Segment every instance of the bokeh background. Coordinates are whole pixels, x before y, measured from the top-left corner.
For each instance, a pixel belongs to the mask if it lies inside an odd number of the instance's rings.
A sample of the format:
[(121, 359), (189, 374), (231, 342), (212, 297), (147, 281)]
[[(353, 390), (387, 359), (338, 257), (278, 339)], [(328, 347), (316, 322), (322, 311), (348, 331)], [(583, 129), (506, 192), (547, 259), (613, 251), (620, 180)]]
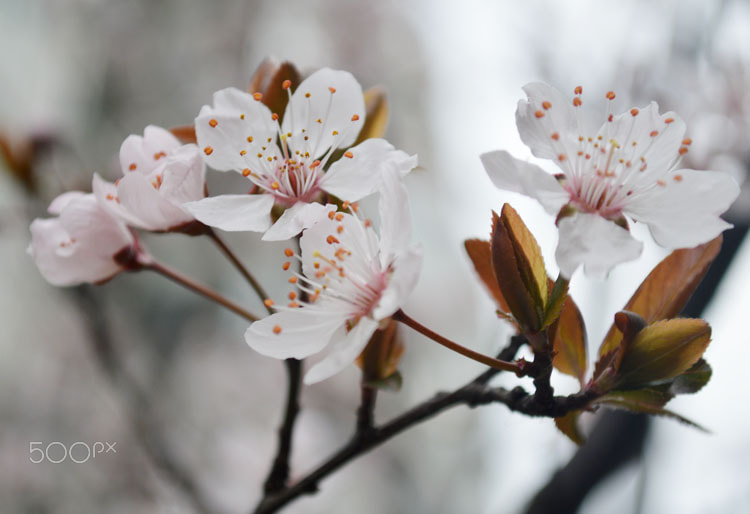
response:
[[(37, 192), (34, 196), (7, 172), (0, 175), (0, 513), (192, 513), (198, 501), (221, 513), (248, 513), (257, 500), (273, 454), (286, 384), (283, 364), (255, 354), (242, 342), (245, 323), (155, 275), (121, 275), (105, 286), (81, 292), (54, 288), (45, 283), (26, 254), (28, 224), (60, 190), (87, 187), (94, 171), (114, 178), (120, 142), (150, 123), (169, 127), (190, 122), (215, 90), (231, 85), (245, 87), (253, 70), (266, 55), (292, 61), (305, 71), (324, 66), (351, 70), (364, 86), (382, 85), (387, 91), (392, 115), (387, 136), (397, 147), (419, 154), (421, 168), (408, 177), (415, 236), (426, 248), (421, 280), (405, 311), (440, 332), (486, 354), (502, 348), (509, 334), (474, 275), (463, 249), (463, 239), (488, 235), (491, 210), (512, 201), (539, 239), (550, 271), (554, 271), (555, 222), (532, 201), (493, 189), (478, 160), (479, 153), (504, 147), (520, 157), (531, 157), (515, 130), (514, 111), (524, 83), (542, 79), (567, 92), (582, 84), (588, 112), (604, 113), (604, 92), (615, 89), (620, 111), (653, 100), (685, 117), (693, 142), (687, 166), (731, 171), (742, 181), (750, 159), (748, 140), (750, 97), (750, 3), (738, 0), (527, 2), (344, 1), (0, 0), (0, 131), (16, 157), (33, 147)], [(364, 513), (523, 513), (531, 499), (576, 452), (575, 446), (556, 431), (551, 420), (529, 419), (492, 405), (474, 411), (459, 407), (407, 432), (352, 463), (322, 483), (321, 492), (292, 503), (287, 512)], [(673, 401), (672, 408), (713, 430), (710, 436), (665, 419), (652, 422), (641, 453), (588, 491), (579, 510), (586, 513), (750, 512), (750, 411), (745, 378), (750, 349), (746, 320), (750, 305), (749, 246), (740, 248), (705, 315), (715, 329), (707, 355), (715, 376), (699, 395)], [(350, 437), (358, 398), (359, 370), (352, 368), (303, 392), (301, 414), (294, 440), (293, 477), (309, 470)], [(382, 421), (439, 391), (454, 388), (474, 376), (480, 367), (404, 329), (403, 389), (380, 395), (376, 418)], [(604, 282), (576, 275), (571, 289), (586, 318), (592, 354), (617, 311), (664, 252), (648, 240), (642, 259), (619, 268)], [(207, 241), (171, 235), (144, 238), (154, 255), (260, 312), (260, 302)], [(279, 265), (282, 245), (262, 243), (254, 234), (227, 234), (226, 239), (277, 297), (286, 290)], [(117, 442), (117, 452), (82, 463), (30, 463), (29, 442)], [(739, 226), (747, 226), (748, 203), (741, 199), (728, 217)], [(212, 188), (230, 187), (233, 178), (210, 171)], [(573, 392), (574, 382), (562, 377), (554, 383), (560, 392)], [(116, 350), (102, 351), (102, 337)]]

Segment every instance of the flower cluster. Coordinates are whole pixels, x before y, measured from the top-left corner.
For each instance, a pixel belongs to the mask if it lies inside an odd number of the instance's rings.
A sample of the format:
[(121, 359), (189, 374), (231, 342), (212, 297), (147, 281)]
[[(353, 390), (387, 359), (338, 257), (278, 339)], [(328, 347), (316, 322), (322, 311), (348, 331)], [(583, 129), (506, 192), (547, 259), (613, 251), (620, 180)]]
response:
[[(323, 68), (297, 84), (287, 78), (271, 93), (284, 101), (278, 113), (272, 111), (261, 92), (248, 93), (232, 87), (216, 92), (194, 120), (195, 143), (183, 144), (169, 131), (152, 125), (145, 128), (143, 136), (129, 135), (120, 148), (121, 177), (112, 183), (94, 175), (91, 194), (68, 192), (53, 200), (48, 212), (58, 217), (33, 221), (30, 253), (45, 278), (56, 286), (105, 281), (134, 263), (133, 255), (145, 255), (135, 230), (215, 235), (211, 229), (262, 232), (264, 241), (298, 240), (299, 249), (287, 248), (282, 268), (290, 273), (289, 303), (281, 306), (265, 298), (270, 315), (251, 324), (244, 335), (248, 345), (263, 355), (284, 359), (323, 355), (304, 377), (308, 384), (328, 378), (356, 360), (377, 330), (386, 328), (393, 318), (418, 326), (400, 310), (416, 283), (421, 265), (421, 249), (411, 244), (411, 228), (404, 176), (417, 166), (417, 159), (380, 138), (362, 133), (367, 118), (364, 91), (351, 73)], [(556, 258), (564, 280), (582, 265), (587, 273), (604, 275), (616, 264), (638, 257), (643, 244), (629, 236), (629, 222), (645, 222), (658, 244), (675, 248), (692, 247), (709, 241), (731, 226), (719, 217), (738, 195), (738, 185), (725, 173), (679, 169), (679, 162), (691, 143), (682, 121), (673, 113), (659, 114), (656, 103), (615, 115), (610, 112), (597, 132), (587, 132), (580, 119), (581, 89), (577, 87), (572, 101), (545, 84), (528, 84), (516, 115), (519, 134), (536, 157), (553, 160), (562, 172), (556, 176), (500, 150), (480, 156), (493, 183), (500, 188), (532, 196), (557, 218), (559, 237)], [(538, 334), (559, 318), (567, 286), (548, 290), (547, 276), (533, 238), (510, 207), (495, 219), (493, 244), (474, 243), (480, 262), (493, 261), (494, 271), (485, 273), (504, 310), (510, 310), (517, 326)], [(248, 181), (238, 194), (207, 196), (206, 165), (217, 171), (234, 171)], [(360, 211), (357, 201), (374, 194), (379, 194), (378, 231)], [(511, 276), (504, 262), (519, 266), (518, 276)]]

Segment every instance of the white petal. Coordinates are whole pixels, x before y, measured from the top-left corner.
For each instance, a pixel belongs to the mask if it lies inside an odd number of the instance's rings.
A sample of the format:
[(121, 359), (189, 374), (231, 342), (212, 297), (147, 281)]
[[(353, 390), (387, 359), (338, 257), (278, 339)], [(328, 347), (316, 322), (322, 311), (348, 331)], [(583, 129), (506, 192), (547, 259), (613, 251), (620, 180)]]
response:
[(480, 155), (482, 162), (489, 177), (495, 186), (501, 189), (518, 193), (537, 199), (550, 214), (557, 215), (560, 210), (569, 200), (569, 195), (554, 176), (535, 165), (515, 158), (505, 151), (494, 151)]
[(388, 317), (401, 308), (416, 285), (420, 273), (422, 262), (422, 251), (420, 247), (412, 247), (405, 253), (396, 258), (392, 266), (394, 271), (389, 278), (389, 282), (372, 314), (373, 318), (379, 321)]
[(381, 265), (384, 267), (391, 263), (395, 258), (405, 252), (410, 242), (411, 236), (411, 220), (409, 208), (407, 190), (400, 173), (390, 168), (382, 174), (382, 184), (379, 201), (380, 229), (379, 239), (380, 259)]
[(183, 208), (193, 215), (196, 219), (207, 225), (227, 231), (245, 231), (262, 232), (268, 229), (271, 224), (270, 212), (274, 203), (273, 197), (267, 194), (251, 195), (221, 195), (183, 204)]
[(174, 205), (179, 206), (186, 202), (202, 199), (205, 195), (205, 166), (197, 145), (185, 145), (170, 154), (164, 163), (161, 173), (163, 181), (159, 189), (160, 195)]
[(193, 220), (192, 216), (180, 207), (174, 205), (164, 198), (145, 175), (139, 174), (130, 174), (123, 177), (117, 185), (117, 192), (122, 208), (129, 212), (137, 221), (135, 225), (148, 230), (159, 231), (168, 229)]
[(66, 206), (73, 200), (86, 196), (86, 194), (80, 191), (69, 191), (61, 194), (56, 197), (50, 204), (47, 209), (49, 213), (55, 215), (59, 215)]
[(302, 202), (298, 202), (290, 208), (286, 209), (282, 215), (264, 234), (262, 239), (266, 241), (280, 241), (287, 240), (297, 235), (305, 229), (310, 227), (325, 215), (327, 207), (315, 202), (311, 203)]
[(321, 183), (321, 187), (328, 192), (342, 199), (350, 201), (356, 201), (376, 191), (379, 185), (382, 173), (388, 169), (397, 169), (403, 176), (417, 166), (416, 156), (410, 156), (404, 152), (396, 149), (384, 139), (369, 139), (350, 149), (352, 157), (343, 157), (331, 165)]
[(378, 322), (364, 316), (348, 333), (337, 332), (332, 339), (330, 350), (325, 358), (316, 364), (305, 374), (304, 384), (312, 384), (324, 380), (339, 372), (352, 363), (362, 351), (377, 328)]
[[(284, 311), (276, 313), (253, 323), (245, 332), (245, 340), (250, 347), (264, 355), (280, 359), (293, 358), (302, 359), (323, 349), (329, 342), (333, 333), (344, 324), (345, 319), (335, 316), (321, 316), (316, 313), (308, 312), (305, 307), (290, 311)], [(274, 331), (274, 327), (279, 327), (280, 331), (277, 335)]]
[[(292, 137), (288, 139), (290, 147), (303, 153), (309, 152), (314, 159), (320, 156), (331, 146), (344, 147), (351, 145), (355, 141), (365, 119), (365, 107), (362, 89), (356, 79), (348, 72), (323, 68), (312, 74), (297, 87), (285, 111), (282, 128), (283, 134), (292, 133)], [(330, 92), (332, 87), (336, 92)]]
[(150, 125), (145, 128), (143, 136), (129, 135), (121, 145), (119, 158), (123, 175), (135, 172), (149, 174), (160, 164), (160, 160), (173, 150), (180, 146), (179, 140), (167, 130), (157, 126)]
[(563, 218), (559, 223), (559, 240), (556, 252), (556, 260), (562, 274), (569, 278), (579, 265), (583, 265), (585, 273), (590, 276), (601, 277), (606, 276), (610, 269), (620, 263), (635, 259), (639, 256), (642, 250), (642, 243), (634, 239), (627, 230), (612, 222), (594, 214), (580, 213), (573, 216)]
[(60, 256), (58, 252), (61, 243), (68, 243), (71, 239), (56, 217), (51, 219), (35, 219), (31, 224), (30, 229), (32, 238), (29, 248), (29, 252), (42, 275), (51, 284), (57, 286), (65, 286), (77, 284), (85, 281), (81, 274), (81, 263), (74, 259)]
[[(572, 101), (553, 87), (542, 83), (529, 83), (523, 89), (527, 95), (528, 99), (519, 101), (516, 113), (516, 122), (520, 137), (536, 157), (551, 159), (556, 159), (560, 153), (571, 153), (569, 149), (573, 137), (577, 137), (579, 132)], [(554, 140), (551, 135), (558, 132), (558, 139)], [(536, 114), (541, 113), (541, 118)]]
[(272, 120), (270, 111), (260, 100), (255, 100), (253, 96), (235, 88), (227, 88), (214, 93), (212, 106), (204, 106), (195, 120), (196, 134), (199, 147), (204, 154), (207, 164), (218, 171), (241, 171), (246, 168), (257, 170), (261, 165), (257, 153), (279, 155), (275, 142), (277, 131), (276, 124)]
[(651, 190), (629, 200), (625, 212), (636, 220), (648, 224), (651, 233), (657, 243), (668, 248), (678, 248), (691, 247), (707, 242), (732, 226), (718, 216), (724, 213), (739, 195), (740, 189), (734, 178), (726, 173), (715, 171), (677, 170), (664, 179), (664, 186), (657, 185)]
[(119, 200), (117, 186), (113, 183), (104, 180), (95, 172), (92, 181), (92, 192), (97, 200), (109, 213), (125, 222), (127, 224), (136, 227), (143, 228), (143, 222), (139, 217), (134, 215), (127, 209), (125, 209)]

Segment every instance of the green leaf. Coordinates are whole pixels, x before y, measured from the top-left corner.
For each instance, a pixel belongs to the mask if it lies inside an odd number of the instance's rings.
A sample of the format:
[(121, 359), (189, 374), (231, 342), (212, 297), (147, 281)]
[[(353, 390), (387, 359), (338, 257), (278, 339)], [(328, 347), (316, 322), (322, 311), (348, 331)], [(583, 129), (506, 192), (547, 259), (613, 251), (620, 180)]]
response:
[(695, 422), (673, 411), (651, 405), (647, 403), (641, 403), (637, 401), (627, 400), (609, 399), (605, 401), (600, 400), (596, 403), (618, 409), (670, 418), (697, 429), (706, 433), (711, 433), (707, 429)]
[[(639, 314), (649, 323), (676, 317), (682, 310), (702, 279), (721, 248), (722, 235), (705, 244), (689, 249), (676, 250), (659, 263), (645, 279), (623, 309)], [(619, 346), (622, 337), (613, 324), (599, 349), (599, 355), (606, 355)]]
[(712, 370), (709, 364), (703, 359), (699, 359), (690, 369), (675, 378), (669, 385), (669, 392), (674, 395), (683, 394), (691, 394), (696, 392), (703, 388), (708, 382), (712, 375)]
[(621, 389), (635, 389), (649, 384), (674, 378), (690, 369), (701, 357), (710, 341), (711, 328), (705, 321), (698, 319), (673, 319), (653, 323), (639, 331), (631, 343), (625, 345), (621, 361), (616, 370), (616, 388)]
[(577, 445), (581, 445), (585, 442), (585, 438), (581, 432), (578, 423), (582, 411), (578, 410), (568, 412), (565, 416), (555, 418), (555, 424), (559, 430)]
[(553, 322), (557, 320), (560, 315), (565, 302), (568, 297), (568, 289), (569, 281), (560, 274), (554, 283), (549, 294), (546, 307), (543, 324), (543, 328), (550, 326)]

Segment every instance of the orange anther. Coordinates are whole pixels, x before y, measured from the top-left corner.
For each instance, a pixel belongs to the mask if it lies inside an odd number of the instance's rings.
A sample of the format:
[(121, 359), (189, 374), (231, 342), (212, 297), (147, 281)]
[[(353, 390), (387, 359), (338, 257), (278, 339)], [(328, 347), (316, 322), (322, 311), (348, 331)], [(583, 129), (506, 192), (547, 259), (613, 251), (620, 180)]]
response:
[(111, 194), (107, 194), (106, 197), (107, 200), (113, 200), (114, 198), (115, 197)]
[(609, 91), (608, 93), (607, 91), (606, 97), (608, 100), (612, 100), (615, 99), (616, 96), (614, 92), (613, 91)]
[(659, 133), (659, 131), (655, 130), (654, 130), (650, 132), (650, 136), (652, 137), (656, 137)]
[(348, 151), (344, 153), (344, 156), (351, 159), (352, 157), (353, 159), (353, 153), (350, 151)]
[(329, 211), (328, 214), (328, 218), (332, 220), (333, 220), (336, 214), (335, 211)]
[(343, 225), (339, 225), (337, 228), (337, 233), (339, 233), (339, 234), (343, 232), (344, 228), (344, 226)]
[(666, 118), (665, 121), (666, 124), (670, 124), (670, 123), (674, 122), (674, 118), (669, 117), (671, 118)]
[(319, 269), (320, 267), (320, 263), (316, 261), (315, 263), (314, 261), (314, 267), (315, 269)]
[(296, 284), (298, 282), (298, 278), (297, 276), (293, 276), (288, 279), (288, 282), (292, 284)]
[(297, 293), (294, 291), (290, 291), (288, 295), (288, 298), (291, 300), (295, 300), (297, 297)]
[(245, 151), (247, 150), (241, 150), (240, 153), (241, 156), (245, 156), (247, 152)]
[(284, 254), (288, 257), (292, 257), (294, 254), (293, 250), (291, 248), (287, 248), (284, 250)]
[(274, 181), (271, 185), (271, 188), (274, 190), (278, 190), (280, 188), (280, 184), (278, 182)]
[(688, 152), (688, 148), (684, 146), (680, 148), (678, 152), (681, 156), (687, 153)]
[(207, 155), (211, 155), (213, 152), (213, 148), (210, 146), (206, 146), (204, 149), (204, 153)]
[(566, 155), (564, 154), (559, 154), (558, 156), (558, 160), (561, 162), (565, 160), (566, 159)]
[(305, 97), (308, 98), (312, 95), (308, 92), (306, 94), (305, 92)]
[(272, 117), (271, 115), (273, 121), (275, 121), (279, 119), (279, 117), (277, 113), (272, 113)]
[(332, 133), (333, 136), (335, 136), (339, 134), (337, 130), (333, 130)]
[(690, 145), (692, 143), (692, 139), (688, 137), (689, 138), (685, 138), (682, 142), (683, 145)]
[(162, 151), (155, 153), (153, 157), (155, 159), (153, 160), (158, 160), (163, 157), (166, 157), (166, 152)]
[(551, 107), (551, 103), (548, 101), (543, 101), (542, 104), (543, 109), (547, 110)]
[(273, 333), (277, 335), (281, 333), (282, 331), (282, 327), (279, 325), (275, 325), (273, 328)]
[(680, 182), (683, 180), (683, 176), (681, 174), (677, 174), (673, 176), (673, 180), (676, 182)]
[(253, 94), (253, 97), (256, 101), (260, 101), (262, 98), (262, 93), (258, 92), (257, 92)]
[(131, 163), (129, 166), (129, 170), (132, 171), (134, 171), (135, 170), (137, 166), (136, 163)]
[(246, 177), (250, 175), (251, 174), (251, 170), (248, 168), (244, 168), (242, 172), (242, 175)]
[(370, 227), (372, 225), (372, 221), (370, 219), (366, 219), (364, 223), (365, 225), (365, 227)]
[(544, 116), (544, 112), (540, 111), (542, 110), (537, 110), (535, 113), (535, 117), (538, 118), (542, 118)]
[(658, 185), (663, 187), (666, 186), (666, 182), (660, 179), (661, 180), (657, 180), (657, 183)]
[(216, 127), (218, 124), (217, 120), (215, 119), (210, 119), (209, 121), (209, 125), (212, 127)]
[(580, 86), (576, 86), (574, 90), (574, 94), (579, 95), (583, 94), (582, 93), (582, 86), (578, 85)]
[(316, 160), (309, 166), (311, 169), (316, 167), (320, 165), (320, 160)]
[(265, 299), (264, 302), (263, 302), (266, 307), (270, 307), (274, 305), (274, 301), (272, 299), (268, 298), (269, 299)]
[(248, 136), (246, 139), (248, 143), (252, 143), (253, 142), (253, 138), (252, 136)]
[(551, 138), (556, 141), (559, 140), (559, 133), (555, 132), (551, 135)]
[(578, 107), (582, 105), (582, 102), (580, 98), (578, 97), (577, 97), (573, 99), (573, 105), (576, 107)]
[(340, 242), (335, 236), (331, 235), (329, 235), (326, 239), (327, 243), (329, 244), (340, 243)]
[(282, 82), (282, 88), (285, 90), (289, 89), (291, 86), (291, 81), (287, 79)]
[(613, 116), (611, 113), (608, 117), (608, 122), (612, 122), (613, 120)]
[(336, 92), (336, 89), (334, 87), (330, 87), (330, 85), (328, 88), (329, 90), (332, 94)]
[(633, 117), (637, 116), (639, 114), (639, 110), (636, 108), (632, 108), (630, 112)]
[(358, 114), (354, 114), (351, 119), (351, 121), (358, 121), (360, 118)]
[(288, 304), (288, 307), (293, 308), (295, 308), (300, 307), (300, 304), (298, 303), (299, 302), (293, 301)]
[(335, 216), (336, 221), (340, 221), (342, 220), (344, 216), (343, 213), (337, 213)]

